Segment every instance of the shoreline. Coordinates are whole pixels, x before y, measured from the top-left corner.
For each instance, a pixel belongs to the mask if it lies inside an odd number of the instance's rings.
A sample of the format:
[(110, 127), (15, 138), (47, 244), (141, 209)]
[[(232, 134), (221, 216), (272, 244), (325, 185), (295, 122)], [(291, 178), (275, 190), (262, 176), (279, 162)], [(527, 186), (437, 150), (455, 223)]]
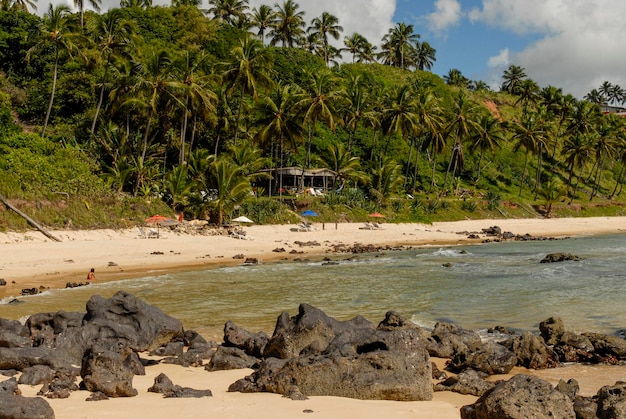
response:
[[(160, 238), (151, 239), (139, 238), (138, 229), (112, 230), (59, 230), (51, 232), (62, 242), (54, 242), (37, 231), (18, 233), (0, 233), (0, 276), (7, 284), (0, 288), (0, 298), (21, 295), (21, 290), (28, 288), (64, 288), (67, 282), (84, 283), (90, 269), (95, 268), (96, 282), (106, 282), (139, 277), (156, 272), (186, 271), (240, 265), (248, 258), (256, 259), (261, 263), (299, 260), (345, 254), (336, 249), (357, 246), (417, 247), (479, 244), (491, 238), (482, 233), (482, 229), (496, 226), (515, 235), (529, 234), (535, 237), (563, 238), (626, 232), (626, 217), (592, 217), (594, 218), (509, 219), (468, 220), (427, 224), (399, 224), (383, 223), (381, 229), (367, 231), (362, 223), (315, 223), (316, 230), (307, 232), (292, 231), (294, 225), (254, 225), (243, 228), (250, 240), (242, 240), (223, 235), (191, 234), (162, 229)], [(476, 234), (479, 238), (467, 238), (470, 233)]]
[[(553, 219), (477, 220), (427, 224), (383, 224), (382, 230), (364, 230), (361, 223), (326, 224), (314, 223), (318, 230), (310, 232), (292, 232), (293, 225), (252, 226), (243, 228), (255, 240), (241, 240), (222, 235), (179, 234), (171, 231), (165, 232), (166, 238), (139, 239), (136, 230), (53, 231), (63, 242), (53, 242), (38, 232), (14, 233), (0, 233), (0, 278), (4, 278), (8, 285), (0, 287), (0, 300), (9, 294), (18, 297), (22, 288), (43, 286), (62, 289), (67, 281), (84, 282), (91, 267), (95, 268), (96, 282), (107, 282), (166, 272), (214, 268), (229, 265), (241, 265), (245, 260), (231, 258), (238, 253), (265, 263), (342, 256), (332, 251), (335, 247), (356, 245), (423, 247), (480, 244), (487, 238), (481, 229), (497, 226), (514, 234), (557, 238), (626, 233), (626, 217), (600, 217), (596, 218)], [(309, 417), (308, 410), (320, 418), (352, 417), (375, 418), (386, 416), (391, 418), (412, 417), (460, 418), (460, 407), (476, 402), (477, 397), (448, 392), (436, 392), (432, 401), (412, 402), (361, 400), (336, 397), (312, 397), (303, 401), (294, 401), (272, 393), (228, 393), (228, 386), (252, 370), (208, 372), (201, 367), (194, 368), (161, 363), (146, 368), (146, 376), (134, 376), (133, 387), (140, 393), (135, 397), (112, 399), (98, 403), (87, 403), (88, 391), (73, 391), (68, 399), (46, 399), (58, 417), (73, 419), (83, 418), (170, 417), (201, 418), (212, 416), (224, 418), (256, 418), (271, 415), (278, 418)], [(592, 396), (603, 386), (626, 380), (626, 366), (592, 365), (575, 364), (546, 370), (530, 370), (516, 366), (509, 374), (491, 376), (489, 380), (508, 379), (516, 374), (525, 373), (535, 375), (555, 385), (562, 379), (577, 379), (582, 395)], [(160, 373), (166, 373), (174, 384), (197, 389), (210, 389), (214, 396), (198, 399), (165, 399), (160, 394), (146, 392)], [(19, 385), (24, 396), (35, 397), (41, 386)], [(443, 371), (446, 359), (432, 358)], [(479, 234), (479, 239), (468, 239), (470, 233)], [(278, 248), (284, 248), (285, 252), (273, 252)]]

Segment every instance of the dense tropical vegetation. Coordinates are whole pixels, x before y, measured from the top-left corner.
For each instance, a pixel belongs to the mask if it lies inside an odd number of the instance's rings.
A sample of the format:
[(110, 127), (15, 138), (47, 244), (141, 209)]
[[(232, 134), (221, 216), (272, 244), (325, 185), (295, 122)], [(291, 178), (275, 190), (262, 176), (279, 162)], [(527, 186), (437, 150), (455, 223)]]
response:
[[(579, 101), (555, 86), (540, 87), (516, 64), (504, 71), (498, 92), (481, 81), (472, 81), (453, 68), (442, 78), (429, 72), (436, 60), (436, 51), (407, 23), (398, 23), (375, 45), (358, 33), (344, 34), (338, 18), (326, 12), (309, 18), (293, 0), (250, 9), (246, 0), (209, 0), (209, 9), (201, 10), (197, 1), (173, 1), (171, 7), (152, 7), (150, 1), (122, 0), (118, 8), (101, 13), (85, 10), (83, 0), (75, 0), (78, 14), (63, 6), (50, 6), (41, 18), (31, 13), (37, 3), (30, 0), (8, 0), (0, 3), (0, 194), (49, 224), (87, 227), (131, 223), (151, 212), (170, 211), (222, 223), (236, 213), (246, 212), (260, 222), (283, 222), (304, 206), (315, 206), (327, 220), (356, 219), (378, 209), (399, 221), (422, 221), (442, 217), (505, 216), (550, 215), (559, 203), (563, 212), (586, 207), (590, 201), (618, 208), (626, 172), (626, 139), (623, 118), (602, 114), (599, 104), (620, 105), (626, 98), (623, 88), (606, 82)], [(282, 179), (270, 177), (271, 169), (290, 166), (333, 169), (337, 186), (322, 197), (290, 196), (282, 187)], [(0, 228), (18, 225), (6, 212)], [(90, 6), (98, 11), (99, 1), (90, 0)]]

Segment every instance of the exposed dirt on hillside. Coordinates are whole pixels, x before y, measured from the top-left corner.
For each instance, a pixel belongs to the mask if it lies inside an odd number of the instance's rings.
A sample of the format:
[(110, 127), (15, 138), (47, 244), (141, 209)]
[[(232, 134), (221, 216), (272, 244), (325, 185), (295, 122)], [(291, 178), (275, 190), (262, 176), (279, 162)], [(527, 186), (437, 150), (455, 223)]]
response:
[(502, 117), (496, 104), (496, 103), (491, 100), (486, 100), (485, 99), (484, 104), (498, 121), (502, 121)]

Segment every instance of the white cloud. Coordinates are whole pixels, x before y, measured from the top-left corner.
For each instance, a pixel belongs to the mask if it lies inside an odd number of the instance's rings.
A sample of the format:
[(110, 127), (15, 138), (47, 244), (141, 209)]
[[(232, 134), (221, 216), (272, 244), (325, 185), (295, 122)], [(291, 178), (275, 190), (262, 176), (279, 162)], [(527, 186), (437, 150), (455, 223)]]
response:
[(626, 2), (622, 0), (484, 0), (482, 9), (474, 9), (469, 13), (470, 20), (523, 35), (532, 35), (542, 37), (520, 51), (510, 52), (510, 62), (524, 67), (528, 76), (543, 86), (554, 85), (580, 98), (605, 80), (626, 87), (626, 75), (623, 58), (626, 54), (626, 44), (623, 40), (623, 18), (626, 14)]
[(439, 32), (448, 28), (458, 23), (461, 18), (461, 7), (458, 0), (435, 0), (435, 10), (432, 14), (428, 15), (428, 19), (429, 27), (434, 31)]
[(498, 67), (507, 67), (510, 63), (509, 55), (509, 51), (508, 48), (504, 48), (506, 49), (501, 50), (497, 56), (493, 56), (489, 58), (488, 62), (488, 66), (491, 68)]
[[(395, 12), (396, 0), (319, 0), (315, 1), (295, 0), (295, 3), (299, 4), (300, 10), (305, 12), (304, 19), (307, 27), (311, 20), (320, 16), (323, 12), (327, 12), (337, 17), (340, 25), (344, 28), (338, 41), (332, 44), (343, 47), (343, 38), (357, 32), (364, 36), (372, 45), (378, 45), (383, 37), (393, 25), (392, 18)], [(249, 0), (250, 9), (258, 7), (262, 4), (267, 4), (273, 7), (276, 2), (282, 5), (283, 0)]]

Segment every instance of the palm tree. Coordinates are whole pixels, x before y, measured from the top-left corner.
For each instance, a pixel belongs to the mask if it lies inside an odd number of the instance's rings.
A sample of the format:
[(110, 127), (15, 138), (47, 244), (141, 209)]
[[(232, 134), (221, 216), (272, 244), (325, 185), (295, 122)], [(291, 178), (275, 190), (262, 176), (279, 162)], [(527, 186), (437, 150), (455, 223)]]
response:
[(248, 0), (208, 0), (210, 7), (206, 12), (213, 14), (214, 18), (232, 25), (239, 19), (245, 17), (248, 7)]
[(436, 60), (435, 56), (436, 50), (428, 42), (424, 41), (425, 42), (417, 42), (414, 52), (414, 56), (412, 60), (417, 68), (422, 71), (427, 70), (431, 70), (433, 65)]
[(28, 50), (26, 57), (29, 61), (32, 54), (51, 45), (54, 52), (54, 58), (51, 93), (42, 131), (41, 135), (42, 139), (45, 135), (51, 113), (54, 100), (58, 75), (58, 70), (60, 58), (62, 53), (66, 53), (71, 55), (72, 51), (79, 48), (74, 41), (78, 38), (75, 22), (71, 19), (69, 7), (62, 5), (54, 6), (50, 4), (49, 8), (38, 27), (38, 33), (40, 37), (37, 39), (35, 45)]
[[(79, 9), (80, 17), (80, 26), (84, 28), (84, 18), (85, 0), (73, 0), (74, 2), (74, 6), (78, 8)], [(95, 11), (99, 12), (100, 10), (101, 0), (89, 0), (89, 4), (92, 6)]]
[[(567, 164), (569, 175), (568, 174), (567, 188), (571, 187), (572, 182), (576, 169), (582, 169), (586, 164), (592, 158), (594, 150), (592, 139), (592, 136), (586, 133), (576, 133), (576, 134), (569, 136), (564, 142), (561, 152), (565, 159), (565, 163)], [(571, 196), (571, 201), (575, 198), (581, 176), (580, 173), (577, 177), (577, 182)]]
[(179, 165), (165, 175), (164, 184), (165, 193), (170, 206), (176, 212), (181, 211), (188, 204), (194, 183), (189, 174), (188, 165)]
[(592, 103), (600, 105), (604, 103), (604, 99), (601, 93), (596, 89), (592, 89), (591, 91), (584, 96), (584, 99)]
[(487, 151), (494, 153), (495, 151), (505, 139), (504, 134), (501, 128), (500, 122), (490, 114), (484, 114), (481, 117), (477, 127), (478, 129), (471, 135), (469, 148), (471, 152), (480, 151), (477, 174), (475, 182), (479, 181), (481, 174), (481, 165), (484, 152)]
[(443, 77), (447, 85), (462, 87), (465, 88), (469, 87), (469, 79), (462, 75), (461, 71), (457, 69), (450, 69), (448, 73)]
[(299, 107), (304, 110), (304, 123), (308, 125), (308, 137), (306, 157), (306, 167), (310, 168), (312, 138), (318, 121), (324, 121), (332, 131), (335, 127), (335, 120), (337, 116), (336, 106), (341, 98), (341, 90), (337, 88), (337, 85), (334, 77), (330, 70), (308, 73), (307, 83), (304, 88), (305, 92), (305, 96), (299, 103)]
[(329, 52), (328, 35), (332, 36), (335, 40), (339, 39), (340, 34), (343, 30), (342, 26), (338, 25), (338, 18), (335, 16), (327, 12), (323, 12), (321, 16), (313, 19), (310, 26), (307, 30), (308, 33), (315, 34), (318, 36), (322, 43), (323, 59), (328, 67), (329, 61)]
[(273, 46), (281, 42), (283, 47), (288, 46), (290, 48), (297, 44), (299, 39), (303, 36), (305, 23), (303, 17), (305, 11), (298, 11), (300, 6), (291, 0), (285, 0), (281, 7), (277, 2), (274, 7), (277, 9), (276, 14), (276, 19), (270, 32), (271, 40), (270, 44)]
[(454, 101), (451, 118), (448, 124), (447, 129), (448, 135), (453, 135), (454, 139), (454, 144), (450, 159), (444, 180), (444, 188), (445, 188), (450, 170), (452, 167), (452, 176), (454, 177), (458, 171), (462, 171), (464, 163), (463, 142), (466, 139), (471, 137), (473, 133), (477, 131), (478, 125), (476, 120), (478, 115), (478, 108), (476, 103), (471, 100), (464, 89), (460, 89), (455, 97)]
[(96, 15), (88, 23), (88, 30), (90, 35), (94, 41), (101, 56), (104, 57), (104, 74), (102, 78), (99, 97), (91, 129), (92, 134), (96, 132), (96, 126), (100, 110), (103, 103), (109, 72), (111, 68), (112, 59), (116, 56), (125, 54), (132, 44), (131, 38), (135, 32), (135, 27), (131, 22), (124, 19), (118, 9), (114, 9), (103, 15)]
[(503, 81), (501, 88), (502, 91), (506, 91), (510, 94), (518, 94), (518, 88), (524, 78), (528, 77), (527, 76), (523, 67), (516, 65), (511, 64), (504, 72), (502, 77)]
[(546, 208), (545, 217), (549, 218), (551, 215), (553, 204), (566, 194), (566, 191), (562, 183), (558, 179), (552, 178), (541, 188), (540, 192), (541, 196), (545, 199), (545, 204)]
[[(276, 149), (277, 161), (280, 167), (283, 167), (284, 148), (286, 144), (291, 150), (296, 150), (302, 137), (303, 130), (301, 121), (296, 108), (300, 98), (294, 86), (278, 84), (270, 95), (264, 97), (257, 106), (259, 117), (256, 123), (260, 127), (257, 136), (260, 142), (266, 146), (269, 142), (272, 150)], [(279, 182), (279, 190), (282, 191), (282, 171)], [(274, 149), (274, 140), (277, 140), (277, 147)], [(272, 191), (271, 182), (270, 177), (270, 196)], [(272, 157), (275, 154), (271, 152)]]
[(354, 63), (356, 59), (357, 55), (362, 49), (367, 41), (361, 34), (355, 32), (352, 35), (344, 37), (344, 42), (345, 48), (342, 49), (342, 51), (346, 51), (352, 54), (352, 62)]
[(600, 178), (604, 167), (604, 163), (607, 158), (613, 157), (618, 143), (618, 138), (623, 137), (624, 129), (624, 123), (622, 118), (613, 114), (609, 114), (604, 117), (597, 129), (598, 136), (595, 146), (595, 169), (594, 186), (590, 195), (590, 200), (597, 195), (600, 185)]
[(399, 135), (405, 140), (410, 135), (415, 135), (418, 127), (418, 123), (415, 111), (415, 99), (410, 85), (405, 84), (397, 87), (389, 92), (385, 100), (385, 107), (382, 112), (382, 123), (383, 133), (388, 136), (387, 142), (385, 147), (384, 154), (386, 155), (392, 134)]
[[(179, 92), (184, 91), (184, 85), (175, 79), (175, 73), (171, 56), (166, 50), (160, 50), (158, 51), (149, 53), (147, 59), (141, 64), (134, 91), (143, 95), (143, 100), (149, 111), (145, 131), (142, 142), (141, 160), (145, 162), (149, 141), (149, 136), (152, 122), (155, 116), (163, 102), (169, 100), (177, 102), (181, 107), (185, 107), (177, 98)], [(131, 97), (130, 100), (135, 101), (138, 97)]]
[(210, 203), (215, 209), (217, 213), (217, 225), (222, 227), (225, 214), (229, 214), (249, 196), (251, 191), (250, 184), (242, 172), (242, 169), (235, 164), (230, 158), (224, 157), (214, 158), (211, 164), (205, 178), (206, 191), (211, 198)]
[(346, 148), (343, 143), (334, 143), (329, 145), (322, 157), (317, 158), (317, 162), (322, 166), (332, 170), (335, 174), (334, 185), (337, 186), (337, 179), (341, 180), (341, 185), (338, 189), (343, 190), (346, 182), (350, 180), (365, 184), (369, 179), (366, 173), (360, 170), (360, 158), (350, 153)]
[[(525, 180), (528, 158), (530, 154), (540, 154), (542, 145), (545, 146), (548, 134), (544, 123), (537, 113), (528, 113), (522, 117), (522, 121), (513, 125), (513, 134), (512, 138), (515, 142), (514, 147), (514, 151), (518, 151), (521, 147), (525, 149), (525, 156), (524, 165), (521, 178), (519, 195), (521, 196)], [(537, 171), (539, 172), (541, 169), (538, 164)]]
[(232, 60), (224, 75), (224, 79), (231, 94), (237, 90), (239, 94), (239, 101), (237, 113), (237, 120), (235, 129), (234, 142), (237, 143), (238, 135), (240, 127), (241, 114), (245, 95), (250, 94), (256, 102), (258, 95), (258, 87), (270, 87), (272, 82), (270, 75), (270, 58), (261, 41), (246, 35), (240, 41), (240, 45), (232, 49), (231, 54)]
[(527, 113), (529, 104), (536, 105), (540, 98), (540, 88), (533, 80), (529, 79), (525, 79), (520, 82), (516, 92), (519, 96), (515, 103), (516, 104), (521, 103), (523, 108), (522, 109), (522, 113)]
[(272, 27), (276, 18), (276, 14), (270, 6), (264, 4), (259, 6), (259, 8), (253, 8), (251, 22), (252, 26), (258, 28), (257, 36), (260, 36), (262, 44), (265, 44), (265, 32)]
[(402, 23), (398, 23), (392, 28), (388, 32), (383, 38), (383, 43), (382, 48), (385, 59), (388, 63), (404, 69), (406, 58), (410, 56), (414, 48), (413, 43), (417, 41), (420, 37), (420, 35), (415, 33), (413, 25)]
[(174, 62), (174, 68), (176, 78), (181, 84), (182, 89), (181, 94), (181, 101), (184, 105), (180, 136), (181, 139), (179, 161), (179, 165), (185, 163), (185, 148), (189, 115), (193, 115), (195, 121), (199, 115), (204, 120), (206, 120), (215, 113), (217, 105), (217, 96), (210, 88), (210, 78), (202, 72), (210, 59), (209, 55), (202, 52), (195, 54), (185, 51), (181, 57)]
[(261, 156), (263, 151), (257, 145), (250, 141), (243, 141), (236, 145), (231, 145), (229, 148), (229, 156), (235, 165), (241, 168), (242, 174), (245, 177), (251, 182), (263, 178), (270, 177), (267, 173), (261, 171), (265, 168), (268, 167), (269, 159)]
[(3, 0), (0, 6), (0, 10), (7, 11), (11, 10), (20, 12), (29, 13), (29, 6), (33, 10), (37, 10), (36, 4), (37, 0)]
[(604, 81), (601, 85), (598, 90), (601, 95), (602, 95), (602, 99), (603, 103), (609, 102), (610, 97), (613, 86), (610, 82), (606, 81)]
[(618, 104), (622, 104), (624, 101), (626, 97), (626, 91), (623, 89), (618, 85), (613, 85), (611, 89), (610, 90), (608, 98), (610, 103)]
[(470, 86), (471, 90), (476, 91), (474, 92), (487, 91), (491, 91), (491, 87), (485, 82), (481, 80), (476, 80), (478, 81), (472, 81)]
[(354, 135), (360, 123), (367, 121), (371, 123), (373, 119), (377, 119), (378, 115), (374, 112), (369, 104), (372, 97), (361, 75), (357, 75), (349, 74), (345, 81), (344, 87), (342, 91), (342, 106), (340, 111), (343, 115), (344, 124), (349, 133), (347, 152), (352, 152), (352, 143)]
[(123, 8), (131, 8), (144, 9), (152, 6), (152, 0), (120, 0), (120, 7)]
[(384, 157), (372, 171), (372, 186), (370, 192), (377, 200), (381, 204), (384, 200), (399, 189), (404, 181), (402, 174), (401, 166), (393, 159), (389, 157)]

